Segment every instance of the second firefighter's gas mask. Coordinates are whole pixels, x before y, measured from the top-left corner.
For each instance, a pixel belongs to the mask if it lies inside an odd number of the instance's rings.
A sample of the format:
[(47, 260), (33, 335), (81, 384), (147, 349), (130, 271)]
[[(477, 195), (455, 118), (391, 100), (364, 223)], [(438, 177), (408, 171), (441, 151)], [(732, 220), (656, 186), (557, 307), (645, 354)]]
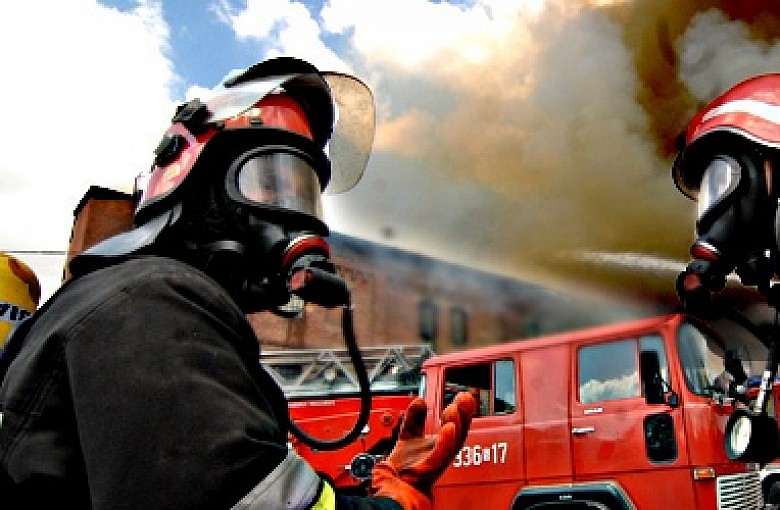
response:
[(692, 118), (680, 140), (681, 146), (672, 169), (672, 177), (679, 190), (688, 197), (697, 201), (696, 240), (691, 248), (692, 261), (678, 279), (678, 292), (683, 301), (693, 301), (723, 286), (727, 275), (734, 269), (744, 285), (766, 287), (776, 270), (778, 263), (777, 181), (780, 141), (780, 73), (769, 73), (752, 77), (736, 84), (711, 101)]
[(760, 213), (765, 211), (768, 200), (767, 189), (762, 171), (763, 163), (760, 159), (747, 154), (732, 155), (718, 154), (710, 160), (703, 171), (697, 197), (696, 241), (692, 248), (692, 255), (697, 258), (718, 259), (731, 268), (743, 260), (749, 251), (761, 248), (761, 242), (766, 234), (761, 232), (758, 223), (763, 219)]
[(728, 153), (718, 153), (702, 161), (699, 182), (687, 190), (697, 202), (696, 239), (690, 250), (693, 259), (678, 281), (678, 291), (682, 294), (715, 291), (723, 287), (727, 275), (735, 269), (745, 284), (754, 285), (768, 278), (769, 262), (765, 253), (774, 246), (773, 213), (770, 191), (770, 163), (762, 151), (747, 149)]

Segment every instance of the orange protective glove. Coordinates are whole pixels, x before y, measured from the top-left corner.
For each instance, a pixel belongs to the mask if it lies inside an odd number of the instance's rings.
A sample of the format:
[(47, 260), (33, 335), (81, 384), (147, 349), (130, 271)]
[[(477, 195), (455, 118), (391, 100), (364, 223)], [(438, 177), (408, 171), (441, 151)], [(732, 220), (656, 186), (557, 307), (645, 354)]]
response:
[(442, 413), (442, 426), (436, 438), (425, 438), (424, 433), (427, 406), (424, 400), (420, 398), (413, 400), (408, 407), (401, 425), (399, 439), (390, 454), (373, 468), (371, 486), (373, 496), (386, 497), (395, 500), (406, 510), (428, 510), (432, 507), (431, 494), (432, 486), (451, 463), (464, 444), (472, 418), (476, 409), (476, 401), (468, 392), (460, 392)]

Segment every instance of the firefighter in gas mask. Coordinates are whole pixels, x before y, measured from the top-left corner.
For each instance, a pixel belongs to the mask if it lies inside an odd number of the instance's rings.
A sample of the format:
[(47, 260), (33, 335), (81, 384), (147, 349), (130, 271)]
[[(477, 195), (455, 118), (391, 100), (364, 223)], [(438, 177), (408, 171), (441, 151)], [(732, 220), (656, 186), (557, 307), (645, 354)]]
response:
[[(685, 135), (684, 144), (673, 165), (673, 178), (680, 191), (697, 202), (696, 238), (690, 250), (692, 260), (677, 278), (677, 292), (684, 306), (695, 313), (709, 316), (720, 307), (712, 306), (712, 295), (724, 288), (727, 276), (735, 272), (743, 285), (754, 287), (765, 296), (769, 305), (780, 310), (780, 289), (775, 282), (780, 265), (780, 73), (755, 76), (737, 84), (710, 103), (692, 119)], [(767, 410), (780, 356), (776, 326), (761, 338), (770, 348), (758, 395), (748, 407), (740, 407), (728, 417), (724, 431), (724, 444), (727, 457), (736, 461), (765, 463), (780, 455), (777, 425)], [(730, 373), (743, 379), (745, 375), (732, 359)]]
[(673, 164), (673, 178), (680, 191), (697, 202), (696, 239), (690, 250), (692, 261), (678, 277), (677, 290), (683, 303), (695, 308), (705, 309), (712, 293), (724, 288), (729, 273), (736, 272), (744, 285), (757, 287), (771, 302), (778, 303), (769, 282), (780, 268), (778, 254), (780, 227), (778, 201), (780, 194), (780, 74), (766, 74), (739, 83), (713, 101), (695, 116), (688, 126), (683, 147)]
[(289, 422), (284, 394), (260, 365), (257, 339), (244, 314), (264, 309), (283, 313), (293, 294), (312, 286), (312, 300), (330, 307), (346, 303), (324, 240), (329, 231), (321, 219), (321, 192), (348, 190), (360, 179), (373, 135), (373, 101), (367, 88), (351, 76), (322, 73), (303, 60), (279, 57), (255, 65), (223, 82), (206, 102), (193, 100), (179, 107), (155, 152), (152, 171), (138, 180), (138, 200), (133, 229), (103, 241), (70, 261), (71, 278), (19, 332), (26, 338), (10, 364), (0, 365), (2, 414), (0, 433), (0, 498), (32, 508), (151, 509), (288, 509), (430, 509), (431, 487), (461, 448), (474, 410), (471, 398), (462, 394), (446, 413), (447, 423), (436, 440), (422, 437), (426, 408), (420, 399), (409, 407), (394, 452), (374, 469), (371, 498), (339, 495), (287, 446)]

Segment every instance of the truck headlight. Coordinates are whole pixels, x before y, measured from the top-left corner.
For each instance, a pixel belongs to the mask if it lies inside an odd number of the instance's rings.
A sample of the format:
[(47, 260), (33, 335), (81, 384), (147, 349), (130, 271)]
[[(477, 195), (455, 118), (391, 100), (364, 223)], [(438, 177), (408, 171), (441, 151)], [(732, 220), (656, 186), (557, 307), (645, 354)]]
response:
[(726, 428), (726, 451), (730, 459), (735, 460), (744, 455), (750, 444), (752, 429), (752, 424), (749, 415), (741, 413), (735, 413)]
[(778, 456), (778, 427), (773, 418), (762, 414), (753, 414), (743, 409), (736, 411), (730, 416), (725, 429), (725, 450), (729, 459), (742, 462), (758, 462), (764, 464)]

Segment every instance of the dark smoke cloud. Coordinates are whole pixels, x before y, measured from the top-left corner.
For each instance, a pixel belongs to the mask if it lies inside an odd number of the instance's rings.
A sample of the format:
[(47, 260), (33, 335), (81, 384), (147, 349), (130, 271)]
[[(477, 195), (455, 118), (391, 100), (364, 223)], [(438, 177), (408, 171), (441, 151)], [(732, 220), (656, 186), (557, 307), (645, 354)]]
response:
[[(365, 54), (366, 75), (376, 77), (375, 93), (381, 109), (375, 151), (363, 182), (337, 205), (344, 231), (424, 253), (537, 282), (667, 298), (674, 293), (674, 278), (687, 257), (693, 230), (693, 204), (676, 191), (669, 172), (676, 139), (697, 109), (732, 85), (753, 74), (780, 70), (780, 47), (775, 39), (780, 33), (780, 9), (774, 2), (647, 0), (609, 2), (548, 0), (539, 12), (517, 13), (504, 37), (465, 42), (480, 50), (481, 59), (455, 48), (412, 66)], [(672, 263), (647, 264), (647, 259)]]

